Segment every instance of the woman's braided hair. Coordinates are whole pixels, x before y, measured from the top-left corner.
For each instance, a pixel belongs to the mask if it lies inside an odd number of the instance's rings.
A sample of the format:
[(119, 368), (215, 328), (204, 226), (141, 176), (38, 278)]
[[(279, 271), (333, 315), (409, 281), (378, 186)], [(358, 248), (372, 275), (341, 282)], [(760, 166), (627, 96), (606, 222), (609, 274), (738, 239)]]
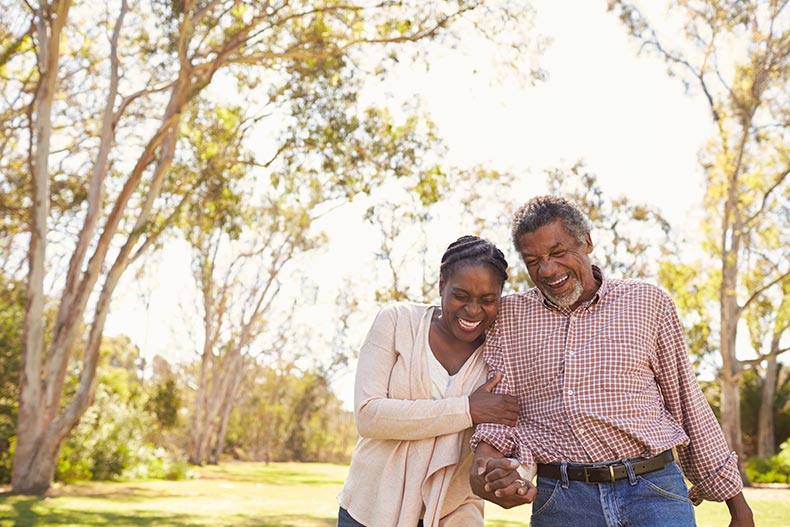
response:
[(442, 281), (447, 281), (449, 277), (455, 270), (464, 265), (478, 263), (488, 264), (499, 274), (502, 284), (508, 279), (507, 269), (508, 264), (502, 252), (492, 243), (476, 236), (466, 235), (459, 238), (448, 246), (441, 260), (440, 277)]

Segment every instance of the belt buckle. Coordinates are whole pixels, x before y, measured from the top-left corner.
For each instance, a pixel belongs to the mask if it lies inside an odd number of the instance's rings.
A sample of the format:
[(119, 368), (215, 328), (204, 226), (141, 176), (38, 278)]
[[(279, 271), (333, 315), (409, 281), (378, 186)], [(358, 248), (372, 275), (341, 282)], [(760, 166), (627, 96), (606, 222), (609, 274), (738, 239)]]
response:
[[(612, 483), (616, 481), (614, 470), (614, 465), (610, 463), (606, 468), (608, 468), (609, 474), (609, 478), (608, 482)], [(587, 470), (591, 467), (584, 467), (583, 473), (584, 475), (584, 482), (588, 484), (593, 483), (599, 483), (597, 482), (590, 481), (590, 472)], [(595, 468), (603, 468), (605, 467), (592, 467)]]

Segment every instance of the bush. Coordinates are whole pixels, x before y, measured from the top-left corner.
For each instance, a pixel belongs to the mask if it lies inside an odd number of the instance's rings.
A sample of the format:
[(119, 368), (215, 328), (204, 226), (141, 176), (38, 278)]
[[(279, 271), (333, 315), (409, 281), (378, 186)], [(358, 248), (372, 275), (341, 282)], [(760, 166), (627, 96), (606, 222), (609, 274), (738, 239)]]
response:
[(785, 442), (780, 446), (781, 451), (775, 455), (767, 458), (754, 456), (746, 461), (746, 469), (749, 480), (753, 483), (790, 483), (790, 440)]
[(56, 479), (67, 483), (79, 480), (147, 479), (181, 479), (187, 476), (187, 465), (174, 459), (166, 450), (152, 446), (146, 437), (146, 432), (155, 427), (154, 417), (143, 409), (143, 401), (134, 397), (126, 397), (106, 384), (98, 384), (95, 401), (62, 446), (56, 468)]
[(10, 436), (4, 440), (8, 444), (7, 448), (0, 450), (0, 484), (10, 483), (11, 479), (12, 467), (15, 450), (16, 440), (16, 436)]
[(192, 471), (189, 466), (185, 461), (175, 460), (169, 452), (162, 448), (156, 448), (148, 445), (141, 448), (137, 453), (136, 458), (139, 461), (122, 473), (122, 477), (130, 479), (156, 479), (177, 480), (186, 479), (192, 477)]
[(78, 449), (72, 442), (67, 442), (62, 445), (56, 466), (55, 479), (67, 483), (72, 483), (76, 481), (89, 480), (93, 479), (93, 473), (91, 469), (93, 462), (91, 458), (81, 455)]

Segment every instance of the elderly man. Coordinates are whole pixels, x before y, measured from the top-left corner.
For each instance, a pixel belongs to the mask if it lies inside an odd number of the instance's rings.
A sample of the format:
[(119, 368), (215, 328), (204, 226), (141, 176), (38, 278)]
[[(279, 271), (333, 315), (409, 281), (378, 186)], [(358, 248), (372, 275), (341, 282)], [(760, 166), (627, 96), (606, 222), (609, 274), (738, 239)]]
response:
[[(703, 500), (726, 501), (732, 517), (731, 526), (754, 527), (752, 512), (744, 498), (735, 454), (729, 450), (721, 429), (699, 387), (690, 364), (677, 311), (671, 298), (661, 289), (641, 281), (608, 279), (588, 258), (593, 249), (588, 218), (572, 202), (557, 196), (538, 196), (520, 208), (513, 219), (512, 239), (536, 288), (503, 297), (497, 321), (486, 338), (485, 359), (491, 370), (505, 373), (496, 390), (511, 393), (519, 398), (520, 415), (516, 426), (478, 424), (471, 443), (476, 452), (470, 478), (475, 494), (506, 507), (533, 502), (530, 526), (636, 527), (695, 526), (693, 506)], [(537, 464), (537, 490), (533, 485), (527, 467)], [(693, 484), (687, 490), (683, 475)]]

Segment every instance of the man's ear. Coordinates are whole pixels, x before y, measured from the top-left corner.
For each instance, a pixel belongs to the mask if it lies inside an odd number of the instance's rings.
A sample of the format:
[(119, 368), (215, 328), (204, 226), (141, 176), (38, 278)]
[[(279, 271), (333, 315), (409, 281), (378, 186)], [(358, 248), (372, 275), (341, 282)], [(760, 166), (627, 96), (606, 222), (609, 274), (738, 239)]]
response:
[(440, 296), (442, 295), (444, 287), (444, 281), (440, 276), (439, 283), (439, 292)]
[(590, 233), (587, 233), (585, 237), (585, 251), (588, 255), (589, 254), (593, 251), (594, 247), (594, 245), (591, 239), (591, 237)]

